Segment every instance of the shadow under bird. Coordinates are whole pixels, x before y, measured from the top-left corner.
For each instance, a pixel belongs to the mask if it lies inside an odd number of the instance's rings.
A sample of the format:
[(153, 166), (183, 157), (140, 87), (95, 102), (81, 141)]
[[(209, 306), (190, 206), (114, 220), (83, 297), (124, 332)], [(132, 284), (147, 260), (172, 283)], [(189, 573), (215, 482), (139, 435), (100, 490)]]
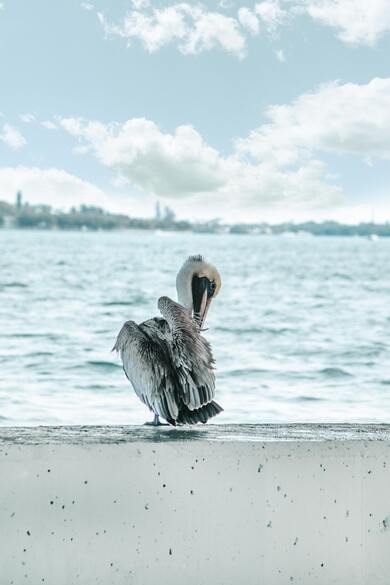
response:
[(218, 295), (221, 285), (221, 278), (216, 268), (204, 260), (202, 256), (190, 256), (177, 274), (176, 284), (178, 303), (165, 296), (159, 297), (158, 306), (163, 318), (156, 317), (138, 324), (133, 321), (126, 321), (119, 333), (114, 348), (121, 356), (124, 372), (131, 383), (137, 395), (155, 415), (153, 422), (145, 424), (160, 425), (159, 417), (164, 418), (170, 425), (205, 423), (223, 410), (214, 400), (215, 388), (214, 362), (210, 345), (201, 333), (211, 301)]

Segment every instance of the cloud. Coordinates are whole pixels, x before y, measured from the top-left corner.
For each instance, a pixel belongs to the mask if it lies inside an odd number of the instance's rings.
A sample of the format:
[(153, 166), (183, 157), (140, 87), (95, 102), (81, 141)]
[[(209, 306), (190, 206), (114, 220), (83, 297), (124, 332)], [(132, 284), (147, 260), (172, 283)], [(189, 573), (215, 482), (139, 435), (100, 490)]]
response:
[(218, 47), (241, 58), (245, 55), (245, 39), (240, 29), (238, 21), (234, 18), (226, 16), (218, 12), (207, 11), (203, 6), (186, 3), (181, 3), (162, 8), (151, 8), (143, 11), (137, 10), (132, 10), (127, 13), (119, 24), (113, 24), (108, 22), (103, 14), (99, 12), (98, 17), (106, 34), (110, 36), (119, 36), (126, 39), (129, 45), (133, 39), (139, 39), (149, 52), (154, 52), (171, 43), (176, 43), (180, 51), (184, 54), (197, 54)]
[(132, 3), (135, 9), (140, 9), (145, 8), (150, 6), (150, 1), (148, 0), (132, 0)]
[(277, 58), (281, 63), (284, 63), (286, 59), (285, 60), (285, 55), (283, 50), (281, 49), (278, 50), (277, 49), (275, 53)]
[(56, 168), (46, 169), (34, 167), (17, 166), (19, 167), (0, 167), (0, 188), (1, 198), (13, 203), (16, 191), (21, 190), (26, 200), (32, 204), (46, 203), (58, 208), (67, 208), (82, 204), (101, 205), (106, 208), (109, 200), (101, 190), (94, 185), (64, 171)]
[(179, 126), (173, 134), (163, 134), (153, 122), (143, 119), (131, 119), (122, 125), (118, 124), (105, 125), (99, 122), (85, 122), (79, 119), (67, 118), (60, 121), (61, 126), (69, 133), (80, 140), (81, 152), (92, 152), (102, 164), (113, 169), (117, 175), (144, 189), (160, 195), (174, 197), (215, 190), (224, 183), (218, 153), (204, 143), (200, 135), (190, 126)]
[(364, 160), (375, 159), (390, 159), (390, 78), (384, 79), (375, 78), (367, 84), (360, 85), (351, 83), (344, 84), (334, 83), (322, 86), (315, 92), (303, 94), (289, 105), (271, 106), (266, 112), (268, 122), (250, 133), (249, 137), (237, 141), (236, 145), (238, 152), (248, 155), (259, 161), (269, 161), (279, 166), (295, 164), (304, 159), (311, 158), (317, 151), (354, 155)]
[(384, 79), (375, 78), (366, 84), (341, 83), (333, 82), (301, 95), (289, 104), (271, 106), (265, 111), (266, 122), (254, 130), (246, 137), (235, 141), (231, 155), (224, 156), (205, 142), (200, 134), (191, 125), (179, 126), (171, 133), (163, 132), (153, 121), (142, 119), (131, 119), (122, 124), (117, 123), (107, 124), (75, 118), (59, 119), (59, 125), (76, 139), (78, 152), (95, 156), (103, 165), (111, 169), (116, 180), (122, 183), (127, 182), (142, 192), (154, 196), (175, 199), (179, 202), (190, 199), (205, 208), (218, 207), (228, 214), (230, 209), (239, 212), (284, 206), (297, 209), (304, 209), (336, 206), (343, 200), (343, 190), (320, 157), (326, 154), (354, 156), (361, 161), (390, 160), (390, 78)]
[(303, 6), (309, 15), (315, 20), (336, 30), (340, 39), (344, 42), (351, 45), (365, 45), (372, 46), (386, 33), (390, 31), (390, 5), (388, 0), (303, 0)]
[(260, 28), (259, 20), (255, 13), (251, 10), (246, 7), (241, 7), (238, 11), (238, 19), (241, 25), (249, 31), (253, 35), (258, 35)]
[(94, 10), (94, 5), (88, 2), (81, 2), (81, 4), (80, 5), (83, 10), (90, 11)]
[(25, 123), (28, 124), (35, 121), (35, 117), (33, 114), (29, 113), (25, 114), (23, 114), (19, 116), (20, 120)]
[(20, 131), (9, 124), (3, 124), (3, 130), (0, 134), (0, 140), (4, 142), (10, 149), (15, 150), (20, 149), (26, 145), (26, 140)]
[[(154, 52), (170, 44), (175, 44), (183, 54), (196, 54), (215, 48), (219, 48), (242, 59), (246, 54), (247, 35), (255, 36), (262, 33), (268, 35), (271, 39), (276, 36), (282, 26), (303, 14), (309, 15), (313, 20), (336, 30), (338, 37), (350, 46), (363, 45), (373, 46), (386, 33), (390, 31), (390, 6), (388, 0), (267, 0), (239, 7), (236, 14), (227, 15), (220, 12), (207, 10), (202, 4), (184, 2), (173, 4), (158, 8), (153, 7), (148, 0), (132, 0), (133, 9), (129, 10), (118, 23), (112, 23), (99, 11), (97, 15), (107, 36), (118, 36), (127, 40), (128, 47), (134, 39), (139, 39), (148, 52)], [(232, 4), (219, 3), (220, 9), (233, 10)], [(94, 7), (90, 3), (83, 3), (84, 7)]]
[(246, 209), (286, 203), (296, 206), (322, 206), (337, 202), (341, 195), (341, 189), (329, 180), (327, 168), (321, 162), (314, 160), (305, 161), (296, 169), (281, 170), (274, 164), (259, 162), (254, 164), (235, 152), (231, 156), (225, 157), (204, 142), (200, 134), (191, 126), (178, 126), (173, 134), (162, 132), (154, 122), (143, 119), (132, 119), (122, 124), (115, 123), (107, 125), (100, 122), (71, 118), (60, 119), (60, 126), (78, 140), (77, 152), (93, 154), (104, 166), (111, 168), (117, 181), (126, 181), (147, 194), (180, 200), (192, 198), (207, 209), (211, 204), (224, 208)]
[(41, 126), (45, 127), (45, 128), (50, 130), (54, 130), (58, 128), (54, 123), (49, 120), (46, 120), (41, 122)]
[(269, 33), (273, 34), (281, 26), (288, 20), (289, 14), (287, 10), (281, 7), (279, 0), (266, 0), (262, 2), (257, 4), (256, 3), (254, 10), (256, 14)]

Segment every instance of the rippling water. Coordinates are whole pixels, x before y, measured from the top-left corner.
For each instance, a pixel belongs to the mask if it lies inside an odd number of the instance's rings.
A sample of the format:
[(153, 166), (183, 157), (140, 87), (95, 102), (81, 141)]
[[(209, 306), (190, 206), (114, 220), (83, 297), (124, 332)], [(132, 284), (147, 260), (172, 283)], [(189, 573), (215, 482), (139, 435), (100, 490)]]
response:
[(209, 311), (207, 336), (212, 344), (217, 362), (217, 399), (226, 409), (217, 422), (350, 421), (373, 421), (390, 422), (390, 240), (371, 241), (357, 238), (329, 238), (175, 234), (169, 235), (133, 232), (111, 233), (20, 232), (2, 230), (0, 236), (0, 425), (48, 424), (142, 423), (151, 417), (128, 385), (118, 360), (110, 351), (118, 331), (125, 319), (142, 320), (157, 315), (156, 300), (162, 293), (176, 298), (174, 283), (177, 269), (189, 254), (202, 253), (220, 268), (223, 281), (222, 292)]

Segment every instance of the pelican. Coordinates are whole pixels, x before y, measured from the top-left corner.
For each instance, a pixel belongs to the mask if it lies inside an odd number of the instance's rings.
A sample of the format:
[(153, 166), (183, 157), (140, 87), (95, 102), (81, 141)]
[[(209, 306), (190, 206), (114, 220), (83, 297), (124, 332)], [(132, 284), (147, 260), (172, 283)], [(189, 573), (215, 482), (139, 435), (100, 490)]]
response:
[(127, 321), (120, 331), (113, 349), (120, 355), (125, 373), (139, 398), (155, 414), (153, 422), (145, 423), (156, 426), (160, 425), (160, 417), (164, 419), (171, 425), (205, 423), (223, 410), (213, 399), (215, 391), (214, 361), (210, 345), (201, 333), (211, 301), (218, 295), (221, 285), (221, 278), (216, 268), (197, 255), (189, 257), (178, 272), (176, 282), (178, 303), (165, 296), (159, 297), (158, 308), (163, 318), (156, 317), (138, 324), (133, 321)]

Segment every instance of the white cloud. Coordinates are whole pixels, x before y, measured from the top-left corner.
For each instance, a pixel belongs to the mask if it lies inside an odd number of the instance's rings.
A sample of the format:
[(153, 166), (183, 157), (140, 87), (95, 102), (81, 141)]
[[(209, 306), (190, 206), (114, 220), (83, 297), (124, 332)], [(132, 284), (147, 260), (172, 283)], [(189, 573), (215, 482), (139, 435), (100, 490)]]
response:
[(250, 133), (249, 137), (237, 141), (237, 148), (239, 152), (250, 155), (260, 161), (268, 160), (278, 165), (297, 164), (300, 160), (309, 158), (319, 151), (353, 155), (365, 160), (372, 158), (390, 159), (390, 78), (385, 79), (374, 79), (366, 85), (333, 83), (321, 87), (315, 92), (304, 94), (289, 105), (271, 106), (266, 113), (269, 122)]
[(275, 33), (276, 30), (287, 21), (288, 17), (288, 11), (281, 7), (279, 0), (266, 0), (262, 2), (255, 5), (255, 12), (262, 23), (265, 27), (269, 33)]
[(225, 215), (252, 210), (285, 206), (301, 210), (336, 205), (342, 200), (342, 190), (328, 168), (320, 159), (322, 153), (354, 156), (361, 161), (390, 160), (390, 79), (375, 79), (363, 85), (332, 83), (302, 95), (289, 104), (271, 106), (265, 111), (267, 121), (244, 138), (236, 141), (232, 155), (224, 156), (206, 143), (192, 126), (179, 126), (173, 133), (165, 133), (153, 122), (143, 119), (132, 119), (122, 124), (106, 124), (74, 118), (60, 119), (58, 124), (77, 139), (79, 152), (92, 154), (104, 165), (112, 170), (118, 182), (126, 181), (146, 194), (159, 197), (175, 198), (179, 203), (190, 198), (202, 207), (223, 209)]
[(173, 134), (163, 133), (153, 122), (143, 119), (132, 119), (123, 124), (105, 124), (72, 118), (60, 120), (61, 126), (79, 141), (78, 151), (93, 154), (104, 165), (112, 169), (117, 179), (125, 180), (148, 194), (159, 197), (175, 198), (179, 201), (190, 197), (207, 210), (211, 205), (218, 206), (228, 214), (228, 209), (245, 210), (284, 203), (294, 206), (320, 206), (334, 203), (340, 199), (341, 189), (328, 180), (328, 171), (323, 164), (315, 160), (306, 161), (296, 169), (282, 170), (273, 164), (259, 162), (254, 164), (235, 154), (225, 157), (205, 143), (199, 133), (192, 126), (179, 126)]
[(277, 58), (281, 63), (284, 63), (286, 59), (285, 60), (285, 55), (283, 50), (281, 49), (278, 50), (277, 49), (275, 53)]
[(256, 15), (253, 11), (245, 7), (241, 7), (238, 11), (238, 19), (241, 25), (249, 31), (253, 35), (257, 35), (259, 32), (259, 20)]
[(191, 8), (191, 18), (193, 19), (194, 25), (190, 31), (186, 40), (181, 46), (182, 53), (187, 53), (194, 54), (217, 47), (220, 47), (226, 51), (235, 55), (241, 58), (245, 55), (245, 40), (240, 31), (237, 21), (233, 18), (214, 12), (205, 12), (201, 9)]
[(245, 39), (242, 34), (237, 20), (217, 12), (208, 11), (200, 5), (193, 5), (186, 2), (162, 8), (152, 8), (146, 11), (132, 10), (127, 13), (120, 24), (113, 24), (108, 22), (103, 14), (99, 12), (98, 17), (106, 34), (119, 36), (126, 39), (130, 45), (132, 39), (139, 39), (149, 52), (154, 52), (171, 43), (176, 42), (179, 49), (183, 54), (195, 54), (218, 47), (241, 58), (245, 55)]
[(57, 168), (45, 169), (34, 167), (17, 166), (19, 167), (0, 167), (0, 189), (1, 199), (13, 202), (17, 191), (21, 189), (26, 200), (32, 204), (49, 204), (57, 208), (67, 208), (81, 204), (100, 205), (107, 207), (109, 200), (98, 187), (66, 172)]
[(25, 123), (27, 124), (32, 122), (35, 121), (35, 117), (33, 114), (29, 113), (25, 114), (23, 114), (19, 116), (20, 120)]
[(313, 19), (318, 21), (337, 30), (341, 40), (350, 45), (366, 45), (373, 46), (385, 33), (390, 31), (390, 5), (389, 0), (303, 0), (303, 5), (308, 13)]
[(222, 172), (218, 153), (204, 143), (200, 135), (190, 126), (179, 126), (173, 135), (163, 134), (153, 122), (143, 119), (130, 119), (124, 125), (117, 124), (105, 125), (99, 122), (85, 122), (79, 119), (70, 118), (61, 120), (60, 124), (68, 132), (80, 140), (81, 146), (80, 152), (91, 151), (104, 165), (113, 169), (117, 174), (143, 189), (161, 195), (173, 197), (214, 190), (223, 184)]
[(9, 124), (4, 124), (2, 133), (0, 133), (0, 138), (7, 146), (13, 150), (17, 150), (21, 148), (26, 145), (26, 140), (20, 131)]
[[(106, 34), (110, 36), (119, 36), (127, 40), (129, 46), (133, 39), (139, 39), (148, 52), (154, 52), (173, 42), (183, 54), (195, 54), (218, 47), (242, 59), (246, 53), (246, 41), (249, 34), (255, 36), (262, 32), (273, 38), (282, 26), (303, 14), (309, 15), (313, 20), (336, 30), (339, 38), (350, 46), (363, 45), (373, 46), (386, 33), (390, 32), (390, 0), (267, 0), (239, 7), (236, 16), (208, 10), (201, 4), (182, 2), (159, 8), (152, 7), (149, 0), (132, 0), (133, 9), (127, 12), (118, 24), (110, 23), (102, 13), (97, 14)], [(220, 2), (219, 8), (233, 10), (232, 3)], [(83, 3), (84, 7), (89, 6), (93, 8), (93, 4)]]
[(52, 130), (54, 130), (58, 128), (54, 123), (49, 120), (46, 120), (41, 122), (41, 125), (47, 129)]
[(150, 6), (150, 1), (148, 0), (132, 0), (132, 3), (135, 9), (140, 10), (138, 9), (146, 8)]
[(94, 5), (88, 2), (81, 2), (81, 4), (80, 5), (83, 10), (90, 11), (94, 10)]

